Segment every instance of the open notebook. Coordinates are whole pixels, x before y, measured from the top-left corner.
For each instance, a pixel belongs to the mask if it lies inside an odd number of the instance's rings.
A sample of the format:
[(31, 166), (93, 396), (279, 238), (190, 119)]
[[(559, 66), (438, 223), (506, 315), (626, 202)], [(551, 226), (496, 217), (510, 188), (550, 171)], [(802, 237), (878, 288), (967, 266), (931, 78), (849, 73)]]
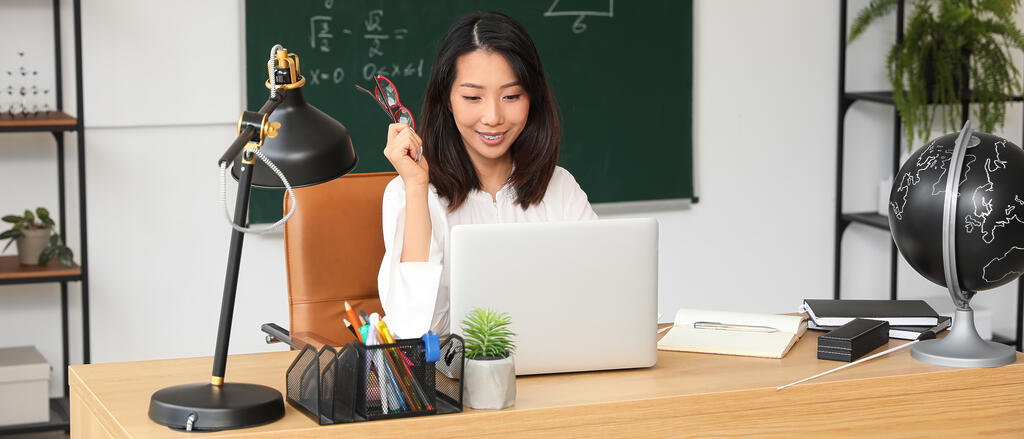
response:
[[(664, 350), (709, 353), (774, 358), (782, 358), (807, 329), (807, 324), (803, 316), (797, 316), (688, 309), (680, 309), (676, 314), (674, 325), (658, 343), (658, 349)], [(735, 329), (701, 329), (693, 327), (697, 322), (699, 326), (721, 327), (730, 326)], [(775, 332), (756, 332), (759, 328), (743, 328), (744, 326), (753, 327), (775, 328)], [(710, 325), (703, 325), (698, 322), (715, 323)]]

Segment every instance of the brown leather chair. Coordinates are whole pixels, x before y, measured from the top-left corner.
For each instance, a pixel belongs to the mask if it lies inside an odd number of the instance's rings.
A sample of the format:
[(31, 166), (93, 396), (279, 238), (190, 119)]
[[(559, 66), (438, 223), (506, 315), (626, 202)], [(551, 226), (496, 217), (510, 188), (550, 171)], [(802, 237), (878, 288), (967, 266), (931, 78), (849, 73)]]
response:
[[(290, 315), (290, 329), (293, 342), (301, 347), (307, 344), (340, 346), (354, 340), (354, 336), (345, 326), (342, 319), (346, 317), (344, 304), (347, 300), (354, 309), (361, 309), (368, 314), (375, 312), (383, 314), (377, 290), (377, 275), (385, 250), (382, 234), (382, 198), (386, 185), (398, 175), (393, 172), (348, 175), (323, 184), (294, 189), (298, 207), (292, 218), (285, 224), (284, 231)], [(284, 208), (286, 213), (290, 208), (290, 200), (286, 194)]]

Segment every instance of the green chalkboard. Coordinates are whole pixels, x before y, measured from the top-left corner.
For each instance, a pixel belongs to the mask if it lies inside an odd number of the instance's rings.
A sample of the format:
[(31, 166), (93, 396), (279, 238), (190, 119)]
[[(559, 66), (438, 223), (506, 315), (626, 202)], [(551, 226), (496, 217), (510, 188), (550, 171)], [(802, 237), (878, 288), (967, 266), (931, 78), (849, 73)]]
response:
[[(559, 108), (564, 135), (559, 164), (571, 171), (593, 202), (693, 198), (692, 119), (692, 0), (446, 0), (442, 2), (365, 0), (272, 1), (249, 0), (245, 1), (246, 91), (249, 110), (256, 110), (269, 96), (264, 84), (270, 47), (279, 43), (299, 56), (301, 72), (308, 80), (304, 88), (307, 101), (347, 125), (360, 160), (355, 172), (373, 172), (393, 170), (382, 154), (388, 121), (382, 111), (366, 96), (355, 91), (354, 83), (371, 88), (373, 74), (384, 74), (396, 83), (404, 103), (418, 116), (436, 47), (447, 28), (458, 18), (472, 11), (498, 10), (520, 21), (535, 40)], [(252, 197), (250, 218), (253, 223), (273, 221), (281, 217), (282, 191), (258, 190)]]

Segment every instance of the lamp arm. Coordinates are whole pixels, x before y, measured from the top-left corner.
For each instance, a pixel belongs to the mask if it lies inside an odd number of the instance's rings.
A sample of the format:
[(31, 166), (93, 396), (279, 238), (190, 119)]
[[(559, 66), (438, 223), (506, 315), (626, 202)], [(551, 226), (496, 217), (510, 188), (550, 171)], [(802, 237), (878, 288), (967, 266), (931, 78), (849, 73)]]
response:
[[(262, 143), (262, 136), (266, 128), (262, 128), (258, 131), (256, 126), (248, 125), (243, 129), (240, 119), (239, 129), (239, 133), (235, 140), (233, 141), (219, 160), (218, 165), (229, 163), (241, 152), (245, 145), (251, 141)], [(287, 89), (279, 88), (274, 95), (269, 98), (263, 105), (258, 112), (260, 115), (269, 116), (274, 111), (283, 100), (287, 93)]]
[(262, 160), (266, 166), (276, 174), (284, 185), (290, 200), (290, 208), (286, 215), (272, 225), (260, 228), (254, 228), (245, 227), (244, 224), (236, 224), (227, 208), (226, 199), (226, 184), (228, 169), (228, 163), (220, 163), (220, 195), (221, 205), (223, 206), (226, 220), (236, 230), (240, 232), (262, 234), (275, 230), (289, 220), (296, 210), (297, 203), (293, 188), (281, 170), (275, 165), (270, 160), (259, 148), (255, 148), (251, 151)]

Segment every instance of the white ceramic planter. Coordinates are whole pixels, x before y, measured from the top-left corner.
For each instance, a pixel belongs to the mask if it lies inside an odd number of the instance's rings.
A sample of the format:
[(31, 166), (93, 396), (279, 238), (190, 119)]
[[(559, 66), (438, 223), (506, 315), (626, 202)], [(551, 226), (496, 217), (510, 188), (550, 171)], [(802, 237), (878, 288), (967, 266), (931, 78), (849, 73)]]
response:
[(16, 239), (16, 244), (20, 263), (24, 265), (39, 265), (39, 259), (40, 255), (47, 245), (52, 229), (46, 228), (44, 229), (22, 229), (23, 235)]
[(495, 360), (477, 360), (467, 359), (464, 374), (465, 383), (463, 404), (474, 409), (502, 409), (515, 404), (516, 392), (515, 367), (512, 357)]

